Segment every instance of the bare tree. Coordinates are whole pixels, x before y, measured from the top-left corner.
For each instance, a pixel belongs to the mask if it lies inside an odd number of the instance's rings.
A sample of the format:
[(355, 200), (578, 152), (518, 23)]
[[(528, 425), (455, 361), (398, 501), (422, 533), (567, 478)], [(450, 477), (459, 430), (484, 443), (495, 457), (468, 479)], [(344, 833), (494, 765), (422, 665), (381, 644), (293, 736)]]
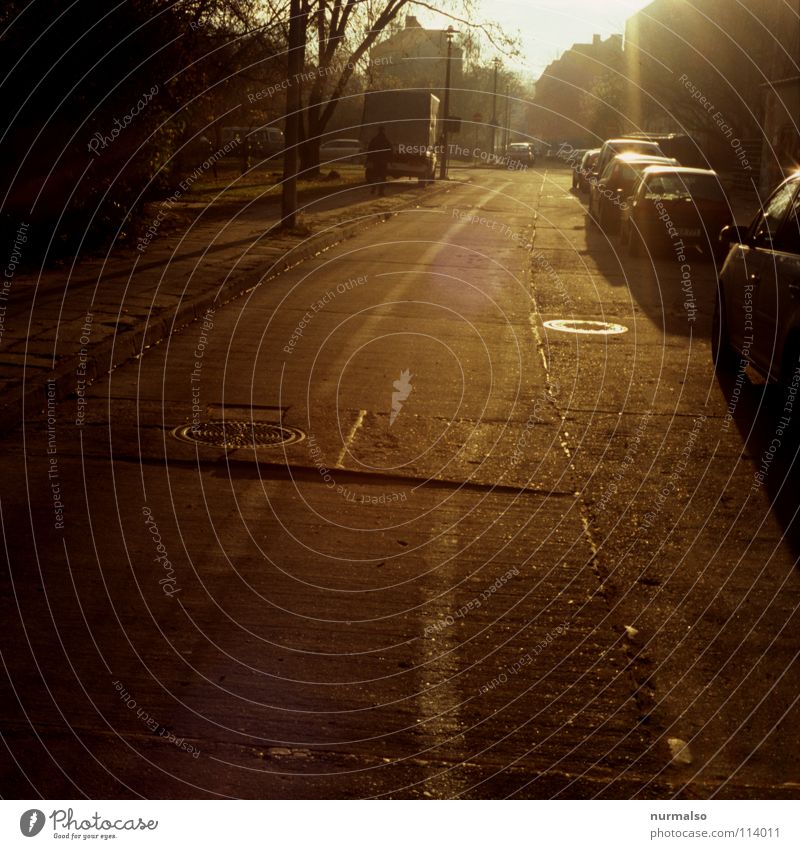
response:
[(318, 173), (320, 141), (342, 99), (348, 96), (348, 88), (362, 75), (367, 76), (369, 51), (390, 29), (401, 11), (418, 7), (430, 9), (465, 27), (463, 40), (473, 54), (477, 54), (476, 42), (479, 35), (485, 36), (492, 44), (510, 52), (512, 43), (494, 23), (472, 23), (468, 17), (474, 13), (474, 4), (469, 0), (463, 0), (448, 11), (415, 0), (306, 0), (303, 13), (308, 34), (308, 43), (314, 56), (302, 80), (304, 92), (301, 128), (300, 169), (307, 175)]

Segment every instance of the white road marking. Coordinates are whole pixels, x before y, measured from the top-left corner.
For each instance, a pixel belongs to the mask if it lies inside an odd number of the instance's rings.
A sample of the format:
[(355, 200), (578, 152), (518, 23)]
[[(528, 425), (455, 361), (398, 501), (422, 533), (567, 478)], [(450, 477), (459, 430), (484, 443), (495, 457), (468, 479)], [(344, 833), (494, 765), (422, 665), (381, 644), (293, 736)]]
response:
[(358, 416), (350, 430), (337, 460), (335, 468), (340, 469), (344, 469), (344, 460), (355, 438), (357, 432), (362, 425), (367, 412), (366, 410), (359, 410)]

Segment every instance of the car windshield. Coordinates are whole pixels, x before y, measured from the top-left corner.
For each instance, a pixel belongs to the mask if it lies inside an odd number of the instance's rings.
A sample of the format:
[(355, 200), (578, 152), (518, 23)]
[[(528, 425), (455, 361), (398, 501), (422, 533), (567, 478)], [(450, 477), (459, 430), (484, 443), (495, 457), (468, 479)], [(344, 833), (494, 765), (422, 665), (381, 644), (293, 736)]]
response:
[(644, 162), (631, 163), (627, 162), (622, 164), (620, 170), (617, 181), (622, 188), (631, 191), (642, 173), (646, 168), (659, 163), (651, 161)]
[(656, 143), (648, 142), (640, 142), (633, 141), (629, 142), (625, 142), (614, 145), (613, 148), (616, 153), (634, 153), (660, 155), (661, 153), (660, 149)]
[(657, 174), (649, 178), (647, 186), (647, 196), (669, 199), (687, 199), (725, 202), (724, 194), (717, 178), (710, 175), (686, 174)]

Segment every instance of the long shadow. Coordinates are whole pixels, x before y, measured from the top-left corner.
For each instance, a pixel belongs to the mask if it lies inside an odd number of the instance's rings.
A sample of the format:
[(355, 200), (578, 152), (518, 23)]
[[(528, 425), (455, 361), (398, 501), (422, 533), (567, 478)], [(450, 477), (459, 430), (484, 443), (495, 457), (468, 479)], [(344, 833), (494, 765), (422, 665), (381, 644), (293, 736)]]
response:
[[(616, 274), (622, 275), (634, 299), (649, 318), (667, 334), (709, 340), (719, 266), (709, 249), (702, 253), (696, 249), (685, 253), (685, 262), (669, 252), (669, 247), (642, 257), (630, 257), (611, 236), (618, 257), (614, 257), (607, 235), (596, 226), (589, 225), (586, 236), (587, 247), (602, 272), (613, 265)], [(723, 375), (718, 378), (725, 399), (739, 398), (732, 412), (733, 423), (739, 432), (745, 449), (751, 456), (754, 476), (766, 467), (762, 487), (769, 499), (773, 515), (781, 527), (794, 558), (800, 557), (800, 399), (796, 404), (791, 429), (778, 433), (786, 399), (785, 391), (779, 386), (752, 382), (745, 372), (743, 376)], [(694, 310), (692, 321), (684, 304), (688, 303), (683, 286), (682, 269), (687, 263), (690, 269), (691, 305)], [(747, 220), (747, 215), (737, 216), (737, 220)], [(777, 437), (781, 445), (773, 445)]]
[(708, 337), (713, 309), (719, 263), (714, 257), (709, 243), (704, 250), (688, 246), (679, 251), (671, 244), (642, 248), (640, 256), (631, 256), (616, 232), (607, 233), (590, 219), (588, 212), (584, 212), (587, 251), (592, 257), (600, 273), (607, 275), (612, 285), (626, 285), (637, 304), (656, 326), (660, 326), (666, 334), (678, 336), (703, 335)]
[[(784, 537), (797, 561), (800, 556), (800, 497), (800, 421), (792, 421), (789, 427), (780, 432), (781, 419), (785, 416), (784, 407), (786, 400), (785, 390), (777, 385), (753, 383), (747, 376), (725, 375), (718, 379), (726, 399), (734, 399), (738, 380), (738, 400), (732, 413), (733, 421), (741, 436), (743, 444), (753, 458), (753, 485), (757, 487), (756, 474), (763, 478), (762, 487), (769, 497), (773, 515), (783, 529)], [(797, 405), (792, 418), (800, 419), (800, 405)]]
[[(141, 271), (159, 268), (186, 259), (192, 259), (236, 247), (253, 246), (261, 241), (275, 236), (280, 230), (279, 216), (274, 216), (264, 222), (265, 226), (264, 232), (260, 235), (218, 242), (211, 246), (176, 254), (167, 258), (139, 264), (136, 268)], [(337, 193), (327, 192), (303, 206), (302, 211), (306, 213), (311, 211), (318, 212), (347, 207), (362, 199), (372, 199), (368, 192), (368, 185), (362, 184)], [(416, 182), (390, 184), (387, 196), (404, 193), (417, 187)], [(129, 269), (102, 275), (104, 280), (127, 278), (130, 273)], [(280, 199), (271, 199), (263, 202), (264, 206), (279, 209)], [(193, 221), (191, 226), (195, 226), (203, 218), (202, 213)], [(318, 205), (314, 200), (322, 200)]]
[[(702, 334), (705, 338), (709, 334), (717, 282), (717, 274), (723, 262), (713, 254), (717, 246), (716, 233), (708, 233), (702, 244), (702, 250), (688, 245), (681, 249), (676, 241), (665, 238), (660, 245), (640, 248), (641, 256), (630, 256), (627, 246), (622, 245), (618, 233), (606, 233), (589, 220), (588, 212), (584, 212), (587, 248), (601, 272), (621, 276), (639, 306), (652, 321), (670, 335), (685, 336)], [(758, 207), (757, 200), (750, 195), (736, 195), (731, 202), (731, 211), (735, 220), (742, 223), (749, 221)], [(588, 207), (588, 195), (579, 195), (584, 205)]]
[[(268, 209), (264, 209), (263, 233), (227, 240), (216, 240), (214, 244), (193, 250), (181, 252), (147, 262), (139, 263), (136, 267), (138, 272), (162, 268), (187, 260), (200, 258), (239, 247), (252, 247), (261, 242), (280, 235), (279, 215), (270, 215)], [(367, 184), (361, 184), (336, 193), (328, 192), (304, 205), (303, 211), (321, 212), (350, 206), (375, 199), (369, 193)], [(50, 300), (63, 298), (63, 282), (58, 278), (55, 286), (37, 285), (35, 294), (40, 308)], [(97, 286), (98, 281), (96, 273), (85, 277), (76, 274), (70, 278), (69, 287), (72, 294), (83, 289)], [(15, 309), (20, 311), (30, 306), (35, 291), (18, 288), (14, 293)], [(414, 181), (390, 183), (386, 197), (402, 194), (419, 188)], [(130, 278), (132, 266), (126, 265), (115, 271), (102, 271), (102, 282)], [(271, 199), (260, 202), (263, 206), (279, 210), (280, 199)], [(208, 222), (202, 211), (187, 228)]]

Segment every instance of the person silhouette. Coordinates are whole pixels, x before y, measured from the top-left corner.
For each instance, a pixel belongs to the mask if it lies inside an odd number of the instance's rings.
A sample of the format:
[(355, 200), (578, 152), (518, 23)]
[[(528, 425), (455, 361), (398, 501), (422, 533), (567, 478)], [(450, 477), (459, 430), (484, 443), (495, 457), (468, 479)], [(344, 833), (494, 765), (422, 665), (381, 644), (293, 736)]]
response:
[(369, 143), (368, 148), (365, 167), (365, 175), (367, 180), (371, 185), (371, 194), (376, 194), (376, 189), (380, 196), (384, 196), (387, 177), (388, 167), (392, 159), (392, 144), (386, 135), (384, 126), (380, 126), (377, 133)]

